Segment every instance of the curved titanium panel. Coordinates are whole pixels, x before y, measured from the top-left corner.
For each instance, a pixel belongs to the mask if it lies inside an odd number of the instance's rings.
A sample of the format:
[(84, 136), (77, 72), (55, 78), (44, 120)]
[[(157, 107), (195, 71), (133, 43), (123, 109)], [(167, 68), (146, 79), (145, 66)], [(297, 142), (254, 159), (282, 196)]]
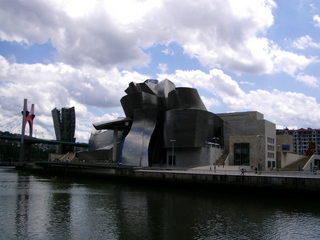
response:
[[(153, 164), (165, 164), (169, 158), (169, 149), (173, 147), (171, 140), (175, 140), (174, 144), (183, 160), (176, 163), (180, 166), (190, 166), (197, 165), (203, 158), (203, 150), (207, 142), (211, 142), (213, 137), (218, 137), (222, 140), (222, 133), (223, 121), (219, 117), (212, 113), (207, 111), (196, 89), (188, 88), (176, 88), (174, 84), (167, 79), (160, 82), (150, 79), (142, 83), (137, 83), (131, 82), (125, 91), (128, 95), (122, 97), (121, 102), (126, 118), (122, 119), (94, 124), (96, 129), (112, 128), (123, 129), (121, 136), (123, 140), (118, 148), (120, 161), (123, 165), (132, 166), (148, 167)], [(94, 136), (90, 137), (91, 145), (91, 149), (100, 149), (111, 145), (113, 135), (108, 135)], [(118, 144), (120, 139), (118, 135)], [(130, 121), (132, 118), (132, 126)]]
[(158, 82), (158, 84), (157, 84), (155, 89), (157, 90), (157, 94), (160, 98), (161, 97), (167, 98), (169, 93), (172, 91), (174, 91), (176, 88), (174, 84), (174, 83), (167, 79), (163, 79), (165, 80)]
[(154, 108), (150, 109), (138, 109), (134, 111), (133, 124), (129, 133), (124, 141), (122, 152), (122, 157), (121, 161), (123, 165), (134, 166), (138, 166), (145, 167), (149, 166), (148, 162), (149, 144), (154, 130), (156, 125), (158, 111)]
[(144, 92), (156, 95), (157, 93), (156, 87), (158, 83), (158, 80), (152, 79), (147, 79), (146, 81), (142, 83), (138, 83), (132, 82), (130, 83), (128, 88), (125, 91), (128, 95), (131, 94), (139, 92)]
[(165, 112), (165, 118), (164, 137), (165, 147), (170, 148), (171, 146), (171, 140), (176, 140), (175, 145), (177, 147), (202, 147), (206, 146), (206, 142), (211, 141), (214, 135), (214, 126), (215, 124), (214, 119), (214, 114), (210, 112), (205, 111), (196, 109), (176, 109)]
[[(89, 151), (90, 151), (109, 148), (113, 146), (113, 134), (114, 134), (112, 130), (108, 130), (104, 131), (96, 131), (92, 133), (91, 134), (89, 141)], [(122, 136), (121, 132), (118, 132), (118, 141), (120, 140)]]
[(207, 110), (200, 97), (197, 90), (193, 88), (176, 88), (177, 96), (180, 108), (193, 108), (200, 109), (206, 111), (208, 111)]
[(96, 123), (93, 124), (96, 130), (102, 130), (109, 129), (114, 130), (112, 129), (118, 128), (118, 130), (121, 130), (126, 127), (129, 126), (132, 121), (132, 119), (130, 118), (118, 118), (118, 119), (107, 121)]
[(155, 84), (151, 82), (143, 82), (145, 83), (141, 83), (139, 84), (141, 91), (151, 94), (156, 95), (156, 91), (155, 90), (156, 84)]
[(157, 84), (155, 90), (156, 88), (157, 94), (160, 98), (161, 97), (163, 103), (166, 109), (169, 105), (169, 93), (176, 90), (175, 86), (170, 80), (166, 79)]
[(138, 92), (140, 93), (136, 93), (124, 96), (125, 97), (121, 98), (121, 103), (126, 116), (126, 117), (133, 118), (134, 114), (134, 110), (136, 109), (159, 108), (158, 99), (159, 98), (155, 95), (143, 92)]
[(141, 90), (139, 86), (136, 84), (138, 83), (132, 82), (130, 84), (129, 82), (129, 87), (124, 91), (128, 94), (133, 94), (139, 92), (141, 92)]

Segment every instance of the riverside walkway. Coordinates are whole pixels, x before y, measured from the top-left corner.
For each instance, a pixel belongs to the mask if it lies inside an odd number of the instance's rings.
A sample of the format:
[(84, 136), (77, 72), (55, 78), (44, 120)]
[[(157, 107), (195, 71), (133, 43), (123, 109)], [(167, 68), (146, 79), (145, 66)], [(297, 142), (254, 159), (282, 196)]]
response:
[(270, 171), (264, 171), (244, 170), (242, 173), (241, 168), (237, 169), (233, 167), (226, 166), (224, 167), (220, 166), (220, 167), (216, 166), (216, 170), (213, 166), (205, 166), (201, 167), (187, 169), (171, 168), (166, 168), (162, 169), (156, 168), (157, 169), (150, 168), (137, 170), (135, 171), (156, 172), (162, 171), (160, 172), (174, 173), (193, 174), (216, 175), (220, 175), (243, 176), (249, 176), (280, 177), (307, 178), (311, 178), (320, 179), (320, 171), (305, 171), (307, 170), (301, 171), (276, 171), (278, 170)]
[(320, 173), (308, 171), (248, 171), (250, 170), (241, 171), (242, 168), (231, 166), (216, 166), (216, 170), (213, 166), (206, 166), (186, 169), (166, 166), (165, 168), (156, 166), (147, 168), (128, 166), (124, 166), (116, 164), (102, 163), (88, 163), (66, 162), (36, 162), (31, 168), (27, 167), (27, 169), (39, 171), (44, 173), (57, 175), (95, 178), (116, 178), (120, 180), (132, 182), (142, 182), (148, 184), (165, 184), (171, 186), (184, 186), (190, 188), (221, 189), (231, 191), (240, 191), (268, 192), (272, 194), (276, 193), (281, 194), (291, 191), (295, 194), (300, 193), (304, 194), (308, 192), (313, 194), (320, 193)]
[(232, 175), (254, 176), (277, 177), (286, 177), (307, 178), (320, 178), (320, 171), (318, 175), (317, 172), (303, 171), (292, 171), (288, 172), (280, 171), (256, 171), (258, 172), (252, 171), (246, 171), (246, 170), (242, 173), (240, 169), (238, 170), (227, 170), (217, 169), (216, 171), (212, 170), (191, 169), (186, 172), (194, 173), (203, 174)]
[(146, 181), (154, 181), (178, 184), (184, 184), (187, 186), (205, 187), (207, 189), (217, 189), (231, 191), (253, 192), (268, 193), (272, 195), (277, 194), (290, 194), (307, 195), (311, 194), (313, 196), (320, 193), (320, 173), (307, 171), (247, 171), (242, 172), (241, 169), (231, 169), (227, 167), (222, 167), (215, 169), (211, 166), (211, 171), (209, 167), (205, 167), (189, 169), (161, 169), (136, 169), (134, 172), (134, 178)]

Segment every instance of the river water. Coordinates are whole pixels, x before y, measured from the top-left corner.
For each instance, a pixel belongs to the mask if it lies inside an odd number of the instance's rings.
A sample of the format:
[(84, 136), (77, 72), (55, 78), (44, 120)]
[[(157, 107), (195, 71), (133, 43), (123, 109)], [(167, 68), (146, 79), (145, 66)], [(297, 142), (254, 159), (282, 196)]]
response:
[(45, 177), (26, 173), (7, 167), (1, 167), (0, 172), (0, 239), (8, 240), (13, 239), (47, 240), (72, 239), (126, 239), (130, 240), (161, 239), (169, 240), (190, 239), (312, 239), (320, 239), (320, 212), (319, 201), (283, 198), (250, 196), (229, 193), (213, 193), (191, 190), (137, 185), (106, 180), (69, 179), (57, 177)]

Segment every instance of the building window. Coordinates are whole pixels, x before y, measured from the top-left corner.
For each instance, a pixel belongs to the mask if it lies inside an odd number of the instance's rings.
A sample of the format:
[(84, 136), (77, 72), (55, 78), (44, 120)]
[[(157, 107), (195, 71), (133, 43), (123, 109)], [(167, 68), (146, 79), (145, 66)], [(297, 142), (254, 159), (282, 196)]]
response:
[(268, 168), (275, 168), (275, 161), (269, 161), (267, 162), (268, 166), (267, 164)]
[(268, 161), (268, 168), (271, 168), (271, 161)]
[(274, 146), (272, 145), (268, 145), (267, 147), (268, 151), (274, 151)]
[(250, 144), (248, 143), (234, 143), (234, 165), (249, 165), (250, 163)]
[(273, 144), (274, 144), (274, 139), (269, 137), (268, 136), (267, 141), (268, 143)]
[(274, 159), (274, 153), (268, 152), (267, 156), (268, 154), (268, 158)]
[(287, 145), (282, 145), (282, 150), (289, 151), (290, 149), (290, 145), (285, 144)]

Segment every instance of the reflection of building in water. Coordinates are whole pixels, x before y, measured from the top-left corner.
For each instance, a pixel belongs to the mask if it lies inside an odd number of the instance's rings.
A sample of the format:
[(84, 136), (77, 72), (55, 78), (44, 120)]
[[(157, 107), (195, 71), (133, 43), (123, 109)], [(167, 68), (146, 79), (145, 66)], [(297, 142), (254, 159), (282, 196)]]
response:
[(275, 124), (264, 119), (263, 114), (254, 111), (233, 113), (215, 114), (207, 111), (196, 89), (176, 87), (171, 81), (166, 79), (162, 81), (154, 80), (147, 80), (142, 83), (131, 82), (126, 90), (126, 95), (120, 100), (125, 113), (125, 117), (110, 121), (102, 122), (93, 124), (96, 130), (91, 135), (88, 152), (77, 153), (80, 159), (111, 161), (127, 166), (150, 167), (158, 166), (187, 168), (210, 165), (214, 165), (214, 169), (220, 166), (229, 166), (244, 167), (248, 170), (255, 170), (278, 169), (291, 162), (296, 158), (287, 153), (292, 153), (290, 139), (283, 138), (277, 142)]
[(28, 231), (29, 219), (29, 203), (30, 205), (29, 196), (29, 186), (30, 182), (29, 180), (30, 176), (20, 176), (19, 174), (18, 179), (18, 184), (17, 189), (18, 187), (19, 191), (17, 195), (16, 210), (16, 218), (17, 237), (18, 239), (23, 238), (27, 235)]

